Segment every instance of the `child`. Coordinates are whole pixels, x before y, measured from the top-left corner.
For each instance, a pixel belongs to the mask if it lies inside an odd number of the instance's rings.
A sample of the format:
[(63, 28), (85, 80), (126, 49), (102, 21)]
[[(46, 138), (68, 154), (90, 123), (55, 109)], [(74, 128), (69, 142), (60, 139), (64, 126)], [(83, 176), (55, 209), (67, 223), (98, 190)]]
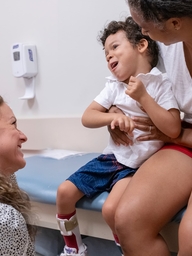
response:
[[(108, 67), (113, 75), (107, 79), (106, 86), (88, 107), (83, 114), (82, 121), (83, 125), (87, 127), (94, 128), (110, 125), (113, 130), (117, 126), (126, 133), (130, 140), (129, 146), (116, 145), (111, 138), (102, 155), (86, 164), (73, 174), (59, 186), (57, 194), (57, 219), (60, 229), (65, 241), (64, 252), (60, 255), (72, 255), (87, 256), (87, 248), (82, 242), (80, 234), (76, 215), (75, 206), (76, 202), (84, 196), (93, 197), (96, 193), (106, 191), (111, 191), (102, 209), (103, 217), (112, 230), (117, 245), (119, 245), (114, 225), (114, 214), (118, 204), (119, 200), (132, 176), (137, 170), (140, 165), (152, 154), (162, 147), (163, 141), (150, 141), (140, 142), (136, 139), (142, 132), (134, 128), (134, 123), (130, 116), (146, 116), (148, 115), (158, 129), (172, 138), (177, 137), (180, 133), (181, 127), (179, 110), (171, 89), (171, 84), (164, 73), (163, 75), (156, 67), (158, 59), (158, 48), (155, 42), (148, 37), (143, 35), (141, 30), (130, 16), (124, 21), (111, 21), (99, 37), (104, 47)], [(108, 111), (112, 105), (115, 105), (125, 113), (109, 113)]]

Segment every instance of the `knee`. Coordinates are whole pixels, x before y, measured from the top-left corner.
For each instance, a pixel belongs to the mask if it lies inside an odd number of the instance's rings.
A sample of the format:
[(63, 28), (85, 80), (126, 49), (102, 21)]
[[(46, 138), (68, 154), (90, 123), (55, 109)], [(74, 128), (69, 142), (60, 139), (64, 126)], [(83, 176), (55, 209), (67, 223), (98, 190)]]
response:
[(134, 227), (135, 219), (134, 215), (131, 211), (131, 207), (125, 207), (127, 208), (122, 207), (118, 207), (115, 213), (114, 219), (115, 227), (114, 227), (116, 235), (118, 236), (121, 246), (122, 249), (127, 256), (131, 251), (134, 251), (139, 255), (137, 252), (139, 244), (138, 234), (139, 236), (139, 234)]
[(103, 217), (108, 224), (110, 223), (114, 223), (114, 219), (115, 211), (116, 210), (114, 204), (110, 202), (108, 202), (106, 201), (103, 206), (102, 209), (102, 213)]
[(189, 220), (185, 221), (185, 220), (181, 222), (179, 229), (179, 256), (191, 256), (192, 254), (192, 239), (191, 241), (192, 234), (192, 222)]
[[(120, 239), (121, 235), (123, 238), (126, 232), (126, 236), (128, 236), (130, 232), (132, 223), (134, 223), (134, 221), (130, 213), (130, 209), (128, 208), (124, 209), (124, 208), (120, 207), (116, 210), (114, 218), (115, 225), (115, 229), (118, 236)], [(130, 228), (127, 228), (128, 227)]]
[(68, 204), (66, 203), (70, 202), (71, 198), (71, 195), (69, 187), (68, 187), (66, 182), (64, 182), (60, 184), (57, 190), (57, 203), (60, 204)]
[(131, 241), (135, 237), (142, 233), (141, 230), (145, 230), (145, 226), (148, 225), (147, 222), (148, 216), (146, 215), (145, 217), (145, 212), (142, 210), (140, 205), (139, 200), (136, 199), (135, 201), (131, 202), (132, 201), (122, 204), (120, 204), (118, 208), (116, 210), (114, 218), (115, 226), (116, 231), (120, 239), (122, 236), (122, 239), (129, 237), (129, 241)]

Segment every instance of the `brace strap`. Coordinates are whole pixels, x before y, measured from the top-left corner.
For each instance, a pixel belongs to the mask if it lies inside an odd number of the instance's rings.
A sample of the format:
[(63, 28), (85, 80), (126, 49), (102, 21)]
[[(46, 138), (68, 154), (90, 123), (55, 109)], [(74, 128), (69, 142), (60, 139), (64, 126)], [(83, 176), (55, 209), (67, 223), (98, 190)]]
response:
[(75, 215), (71, 217), (70, 220), (65, 219), (61, 219), (56, 216), (57, 218), (58, 225), (60, 230), (63, 236), (64, 235), (68, 235), (68, 236), (72, 235), (72, 232), (71, 231), (78, 226), (78, 222), (76, 216), (77, 215)]
[(70, 218), (71, 219), (65, 222), (65, 227), (66, 231), (70, 231), (74, 229), (74, 228), (78, 226), (78, 222), (76, 216), (76, 215), (75, 215)]

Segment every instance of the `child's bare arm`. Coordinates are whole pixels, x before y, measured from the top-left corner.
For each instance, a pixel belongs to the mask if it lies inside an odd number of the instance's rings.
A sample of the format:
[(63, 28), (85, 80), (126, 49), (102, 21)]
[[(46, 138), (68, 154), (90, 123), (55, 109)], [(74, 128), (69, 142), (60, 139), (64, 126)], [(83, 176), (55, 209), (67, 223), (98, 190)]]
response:
[(105, 108), (99, 104), (95, 101), (93, 101), (88, 107), (85, 111), (82, 117), (82, 124), (87, 127), (92, 128), (97, 128), (110, 125), (113, 130), (116, 126), (118, 126), (120, 130), (128, 133), (131, 134), (134, 128), (134, 123), (132, 119), (126, 116), (122, 113), (108, 113), (106, 108)]

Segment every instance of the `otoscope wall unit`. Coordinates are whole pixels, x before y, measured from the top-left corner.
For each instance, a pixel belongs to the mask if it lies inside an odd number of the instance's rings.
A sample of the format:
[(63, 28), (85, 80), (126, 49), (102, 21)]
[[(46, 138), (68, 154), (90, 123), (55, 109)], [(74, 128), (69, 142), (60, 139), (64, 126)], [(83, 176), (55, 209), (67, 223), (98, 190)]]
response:
[(24, 77), (23, 78), (25, 82), (25, 92), (24, 96), (19, 98), (24, 100), (33, 99), (35, 96), (35, 78), (38, 72), (37, 65), (37, 59), (36, 46), (32, 44), (26, 43), (17, 43), (13, 44), (11, 49), (12, 55), (12, 65), (13, 75), (18, 78)]

